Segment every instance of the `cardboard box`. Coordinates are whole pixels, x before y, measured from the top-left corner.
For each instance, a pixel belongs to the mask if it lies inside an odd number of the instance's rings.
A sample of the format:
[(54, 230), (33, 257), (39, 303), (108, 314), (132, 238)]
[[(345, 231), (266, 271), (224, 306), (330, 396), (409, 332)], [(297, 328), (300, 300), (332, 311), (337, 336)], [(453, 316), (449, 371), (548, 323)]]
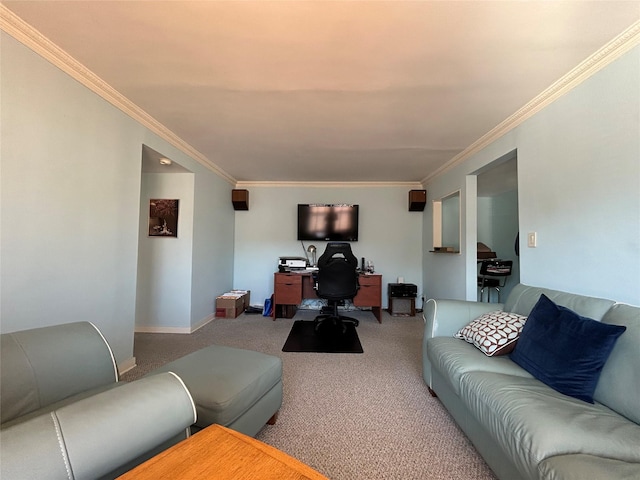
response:
[(216, 298), (216, 312), (215, 314), (216, 318), (236, 318), (248, 308), (250, 301), (250, 291), (242, 290), (232, 290)]
[(231, 294), (239, 294), (243, 296), (244, 303), (244, 307), (245, 309), (249, 307), (250, 303), (250, 290), (237, 290), (235, 289), (230, 291)]

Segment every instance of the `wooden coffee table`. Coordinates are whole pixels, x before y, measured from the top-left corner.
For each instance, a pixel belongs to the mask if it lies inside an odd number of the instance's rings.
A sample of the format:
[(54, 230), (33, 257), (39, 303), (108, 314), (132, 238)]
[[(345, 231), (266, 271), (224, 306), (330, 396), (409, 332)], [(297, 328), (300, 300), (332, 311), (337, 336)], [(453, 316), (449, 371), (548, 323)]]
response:
[(328, 480), (327, 478), (303, 463), (276, 449), (251, 437), (219, 425), (211, 425), (136, 467), (118, 478), (130, 480), (159, 479), (221, 479), (300, 480), (304, 479), (317, 480)]

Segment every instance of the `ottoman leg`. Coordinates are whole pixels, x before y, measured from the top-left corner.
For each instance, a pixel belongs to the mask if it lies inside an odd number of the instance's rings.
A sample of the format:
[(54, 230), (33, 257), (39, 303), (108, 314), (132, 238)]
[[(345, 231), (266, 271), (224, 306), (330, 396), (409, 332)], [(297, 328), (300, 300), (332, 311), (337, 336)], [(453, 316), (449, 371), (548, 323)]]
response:
[(268, 425), (275, 425), (278, 417), (279, 411), (279, 410), (273, 414), (267, 422)]

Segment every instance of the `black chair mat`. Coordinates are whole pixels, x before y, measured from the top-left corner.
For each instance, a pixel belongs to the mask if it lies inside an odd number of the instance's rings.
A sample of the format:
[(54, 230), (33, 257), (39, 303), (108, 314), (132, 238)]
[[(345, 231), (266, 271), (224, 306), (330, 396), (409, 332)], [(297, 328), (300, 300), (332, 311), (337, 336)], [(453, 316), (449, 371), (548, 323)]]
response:
[(331, 331), (331, 326), (327, 324), (326, 329), (322, 329), (318, 332), (315, 331), (315, 321), (296, 320), (294, 323), (287, 339), (282, 349), (283, 352), (306, 352), (329, 353), (364, 353), (355, 326), (351, 324), (346, 324), (346, 330), (343, 334), (341, 331)]

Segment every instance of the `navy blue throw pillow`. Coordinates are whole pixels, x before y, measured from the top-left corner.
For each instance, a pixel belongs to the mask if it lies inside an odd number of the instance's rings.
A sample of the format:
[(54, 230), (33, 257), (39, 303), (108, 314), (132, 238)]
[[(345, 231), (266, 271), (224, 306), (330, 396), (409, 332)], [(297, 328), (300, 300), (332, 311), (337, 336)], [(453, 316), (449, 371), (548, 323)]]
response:
[(618, 338), (625, 331), (627, 327), (605, 324), (579, 315), (568, 308), (557, 305), (543, 293), (529, 315), (514, 350), (509, 357), (539, 380), (561, 393), (592, 403), (594, 394), (601, 371)]

